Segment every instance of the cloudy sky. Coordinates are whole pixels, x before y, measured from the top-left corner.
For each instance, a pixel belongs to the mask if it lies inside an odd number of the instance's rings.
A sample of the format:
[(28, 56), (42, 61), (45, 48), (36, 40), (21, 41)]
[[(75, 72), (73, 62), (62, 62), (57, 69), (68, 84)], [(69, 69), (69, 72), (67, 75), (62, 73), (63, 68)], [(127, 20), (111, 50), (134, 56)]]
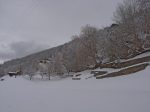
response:
[(32, 53), (56, 46), (64, 43), (70, 41), (72, 35), (77, 34), (80, 32), (81, 27), (87, 24), (101, 28), (109, 25), (113, 22), (112, 17), (118, 3), (124, 0), (0, 0), (0, 63), (1, 63), (7, 60), (22, 57)]

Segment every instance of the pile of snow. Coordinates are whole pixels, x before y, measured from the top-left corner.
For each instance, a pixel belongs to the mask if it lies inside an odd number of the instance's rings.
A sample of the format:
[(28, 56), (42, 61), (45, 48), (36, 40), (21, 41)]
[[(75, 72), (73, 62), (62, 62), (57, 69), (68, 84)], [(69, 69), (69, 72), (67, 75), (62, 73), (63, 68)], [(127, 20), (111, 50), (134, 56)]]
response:
[(88, 72), (81, 72), (85, 74), (81, 76), (82, 80), (71, 80), (71, 78), (68, 78), (60, 80), (45, 81), (35, 80), (31, 80), (33, 81), (28, 80), (23, 77), (11, 78), (8, 76), (3, 77), (4, 81), (0, 81), (0, 112), (149, 112), (150, 110), (150, 86), (149, 88), (150, 82), (150, 66), (146, 70), (127, 76), (117, 77), (99, 80), (93, 78), (86, 80), (83, 76), (89, 76), (89, 74), (86, 74)]

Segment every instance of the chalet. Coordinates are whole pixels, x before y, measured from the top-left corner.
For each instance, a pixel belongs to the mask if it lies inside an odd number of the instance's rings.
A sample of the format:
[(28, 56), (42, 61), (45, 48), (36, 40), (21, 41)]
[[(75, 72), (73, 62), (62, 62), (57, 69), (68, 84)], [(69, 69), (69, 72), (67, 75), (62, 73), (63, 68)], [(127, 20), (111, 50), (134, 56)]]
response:
[(17, 71), (15, 72), (8, 72), (8, 74), (10, 77), (15, 76), (15, 79), (17, 75), (21, 75), (21, 71)]

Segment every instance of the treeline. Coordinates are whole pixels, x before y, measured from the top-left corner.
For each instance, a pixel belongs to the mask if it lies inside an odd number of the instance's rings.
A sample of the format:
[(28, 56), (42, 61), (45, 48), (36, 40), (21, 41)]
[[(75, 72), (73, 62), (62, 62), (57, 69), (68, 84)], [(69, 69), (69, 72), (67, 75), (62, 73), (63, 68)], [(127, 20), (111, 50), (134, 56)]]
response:
[(68, 70), (74, 71), (78, 71), (94, 67), (102, 63), (111, 62), (113, 61), (120, 62), (120, 59), (124, 59), (129, 58), (145, 50), (150, 48), (150, 1), (148, 0), (127, 0), (120, 4), (119, 4), (114, 15), (114, 17), (115, 23), (110, 26), (103, 29), (99, 29), (95, 27), (88, 25), (82, 28), (80, 34), (78, 35), (73, 36), (72, 44), (66, 45), (62, 51), (62, 59), (64, 64)]

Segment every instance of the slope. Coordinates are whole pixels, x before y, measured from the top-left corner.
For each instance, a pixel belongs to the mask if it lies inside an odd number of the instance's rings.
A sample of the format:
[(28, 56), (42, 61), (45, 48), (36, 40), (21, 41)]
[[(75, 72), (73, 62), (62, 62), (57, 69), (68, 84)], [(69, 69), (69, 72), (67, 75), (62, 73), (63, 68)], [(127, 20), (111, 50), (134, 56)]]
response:
[[(31, 81), (27, 80), (22, 77), (13, 78), (9, 78), (7, 75), (3, 77), (4, 81), (0, 81), (0, 111), (3, 112), (42, 112), (40, 111), (49, 112), (51, 111), (54, 112), (101, 112), (99, 111), (106, 112), (150, 112), (150, 87), (149, 89), (150, 82), (150, 77), (149, 73), (150, 71), (150, 67), (147, 67), (146, 69), (137, 73), (134, 73), (134, 75), (125, 76), (112, 78), (107, 79), (97, 80), (93, 78), (87, 80), (85, 79), (78, 81), (74, 81), (69, 78), (60, 80), (44, 81), (39, 81), (35, 80)], [(86, 72), (84, 72), (86, 76)]]

